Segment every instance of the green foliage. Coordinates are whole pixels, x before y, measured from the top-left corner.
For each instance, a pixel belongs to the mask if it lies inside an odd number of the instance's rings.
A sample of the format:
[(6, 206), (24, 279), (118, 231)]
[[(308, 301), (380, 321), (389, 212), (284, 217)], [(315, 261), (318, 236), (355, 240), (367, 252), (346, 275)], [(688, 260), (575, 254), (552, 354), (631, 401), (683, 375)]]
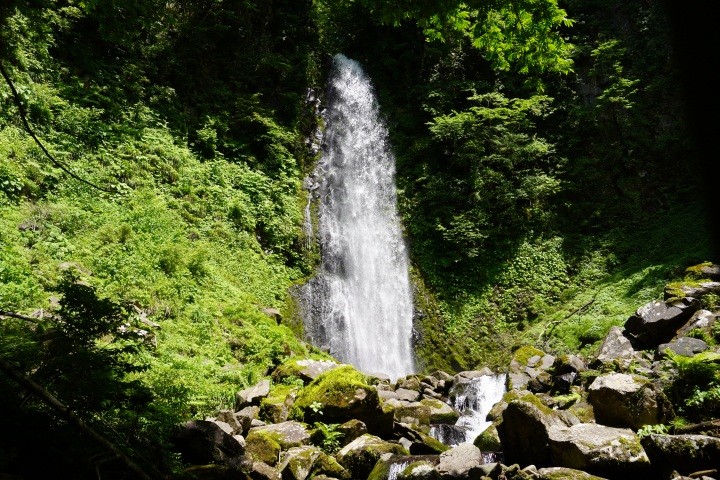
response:
[(720, 295), (710, 292), (702, 296), (701, 300), (701, 304), (703, 308), (713, 311), (719, 309), (720, 309)]
[(341, 442), (344, 435), (342, 431), (338, 430), (339, 424), (326, 424), (322, 422), (314, 422), (313, 425), (315, 429), (311, 435), (312, 442), (327, 453), (332, 455), (338, 451), (342, 445)]
[(706, 351), (691, 357), (686, 357), (675, 353), (667, 349), (666, 354), (673, 366), (678, 371), (669, 388), (670, 397), (679, 407), (679, 412), (685, 417), (694, 421), (701, 421), (711, 418), (715, 418), (720, 410), (720, 354), (710, 351)]
[(427, 41), (450, 42), (466, 37), (472, 46), (479, 49), (497, 70), (513, 70), (522, 74), (542, 72), (553, 72), (568, 73), (573, 65), (570, 59), (571, 47), (563, 39), (559, 32), (564, 27), (569, 27), (574, 23), (555, 1), (538, 2), (524, 1), (514, 3), (473, 1), (461, 3), (444, 1), (422, 2), (403, 1), (390, 3), (374, 0), (361, 0), (361, 4), (381, 22), (398, 26), (404, 22), (413, 21), (422, 28)]
[(442, 261), (445, 266), (462, 260), (476, 258), (487, 248), (502, 245), (546, 221), (548, 200), (559, 190), (559, 183), (553, 175), (563, 162), (554, 155), (554, 147), (548, 142), (530, 133), (535, 120), (549, 114), (551, 98), (537, 95), (528, 99), (509, 99), (497, 92), (472, 96), (468, 99), (472, 106), (465, 110), (435, 118), (429, 127), (433, 139), (451, 170), (451, 177), (434, 175), (426, 177), (418, 192), (422, 197), (418, 200), (430, 208), (435, 207), (434, 230), (444, 244), (445, 255), (438, 255), (436, 262)]
[(649, 424), (645, 425), (638, 429), (637, 434), (640, 438), (648, 436), (651, 434), (668, 434), (670, 430), (669, 426), (664, 424)]

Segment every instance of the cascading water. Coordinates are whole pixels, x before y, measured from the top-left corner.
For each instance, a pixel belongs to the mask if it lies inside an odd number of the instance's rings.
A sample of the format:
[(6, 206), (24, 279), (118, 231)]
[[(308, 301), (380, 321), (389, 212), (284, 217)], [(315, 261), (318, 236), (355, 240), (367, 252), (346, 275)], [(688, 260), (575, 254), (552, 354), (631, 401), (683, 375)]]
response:
[(487, 421), (487, 416), (492, 407), (501, 400), (505, 391), (506, 374), (484, 375), (474, 378), (467, 382), (457, 384), (452, 387), (450, 397), (456, 411), (461, 415), (454, 426), (434, 426), (431, 430), (430, 434), (443, 443), (453, 446), (468, 442), (473, 442), (477, 436), (490, 426), (491, 422)]
[(396, 207), (395, 164), (388, 140), (388, 133), (380, 117), (372, 86), (359, 63), (337, 54), (329, 84), (323, 152), (316, 169), (309, 181), (309, 189), (318, 201), (318, 236), (321, 254), (320, 273), (304, 286), (301, 300), (304, 316), (306, 334), (313, 344), (330, 349), (331, 354), (365, 372), (386, 374), (394, 379), (414, 372), (414, 361), (411, 343), (413, 306), (407, 255)]

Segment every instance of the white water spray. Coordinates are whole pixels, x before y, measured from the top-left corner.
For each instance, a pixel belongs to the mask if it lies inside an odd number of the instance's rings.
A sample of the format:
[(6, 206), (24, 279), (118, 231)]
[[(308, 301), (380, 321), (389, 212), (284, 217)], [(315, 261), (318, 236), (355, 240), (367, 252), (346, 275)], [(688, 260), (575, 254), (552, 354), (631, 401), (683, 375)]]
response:
[(336, 55), (329, 87), (323, 153), (311, 180), (315, 188), (313, 193), (319, 199), (318, 218), (318, 237), (321, 249), (321, 266), (319, 275), (304, 287), (303, 300), (306, 334), (315, 345), (328, 348), (336, 358), (368, 373), (383, 373), (395, 379), (415, 371), (411, 343), (413, 307), (407, 255), (396, 208), (395, 163), (388, 140), (388, 133), (380, 117), (372, 86), (359, 64), (341, 55)]
[(470, 381), (453, 386), (450, 395), (454, 408), (460, 415), (453, 429), (445, 429), (434, 427), (430, 433), (441, 442), (452, 446), (472, 441), (493, 423), (487, 420), (487, 415), (495, 404), (501, 400), (505, 392), (506, 374), (485, 375), (474, 378)]

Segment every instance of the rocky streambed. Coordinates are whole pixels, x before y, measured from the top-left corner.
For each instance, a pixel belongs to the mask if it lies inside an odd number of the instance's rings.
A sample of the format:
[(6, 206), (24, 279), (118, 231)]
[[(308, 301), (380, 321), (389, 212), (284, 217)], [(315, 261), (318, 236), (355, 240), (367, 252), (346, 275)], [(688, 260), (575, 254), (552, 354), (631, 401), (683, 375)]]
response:
[[(238, 393), (234, 409), (221, 411), (211, 418), (190, 421), (177, 430), (175, 445), (188, 467), (180, 478), (195, 479), (375, 480), (446, 479), (652, 479), (720, 478), (720, 348), (711, 346), (720, 331), (716, 298), (720, 295), (720, 265), (700, 265), (689, 269), (691, 281), (667, 286), (664, 298), (640, 307), (621, 327), (612, 327), (594, 359), (572, 355), (554, 356), (530, 345), (516, 350), (505, 372), (492, 372), (486, 368), (452, 374), (439, 371), (392, 380), (381, 376), (363, 374), (350, 366), (322, 359), (294, 358), (274, 369), (270, 378)], [(468, 396), (469, 387), (483, 379), (502, 379), (502, 385), (479, 433), (468, 426), (467, 417), (481, 402), (477, 393)]]

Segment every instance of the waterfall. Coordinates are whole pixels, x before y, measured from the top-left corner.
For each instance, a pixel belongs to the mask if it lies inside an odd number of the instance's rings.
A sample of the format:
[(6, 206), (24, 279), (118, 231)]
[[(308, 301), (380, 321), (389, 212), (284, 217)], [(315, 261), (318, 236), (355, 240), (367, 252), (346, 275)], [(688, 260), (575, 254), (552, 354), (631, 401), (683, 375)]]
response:
[(411, 343), (413, 306), (407, 255), (396, 205), (395, 162), (388, 140), (388, 132), (380, 117), (372, 85), (359, 64), (341, 55), (336, 54), (328, 88), (328, 108), (324, 113), (326, 124), (321, 157), (309, 183), (313, 185), (312, 193), (318, 202), (318, 226), (317, 237), (320, 244), (321, 262), (319, 274), (304, 286), (301, 301), (307, 338), (315, 345), (328, 349), (333, 356), (365, 372), (385, 374), (395, 379), (415, 371)]
[(492, 424), (487, 419), (487, 415), (494, 405), (501, 400), (505, 392), (506, 374), (497, 375), (483, 375), (453, 386), (449, 395), (455, 410), (461, 415), (454, 426), (437, 425), (432, 428), (430, 434), (441, 442), (451, 446), (472, 441)]
[(411, 461), (408, 460), (400, 462), (390, 464), (387, 477), (387, 480), (397, 480), (397, 476), (409, 465), (410, 465)]

